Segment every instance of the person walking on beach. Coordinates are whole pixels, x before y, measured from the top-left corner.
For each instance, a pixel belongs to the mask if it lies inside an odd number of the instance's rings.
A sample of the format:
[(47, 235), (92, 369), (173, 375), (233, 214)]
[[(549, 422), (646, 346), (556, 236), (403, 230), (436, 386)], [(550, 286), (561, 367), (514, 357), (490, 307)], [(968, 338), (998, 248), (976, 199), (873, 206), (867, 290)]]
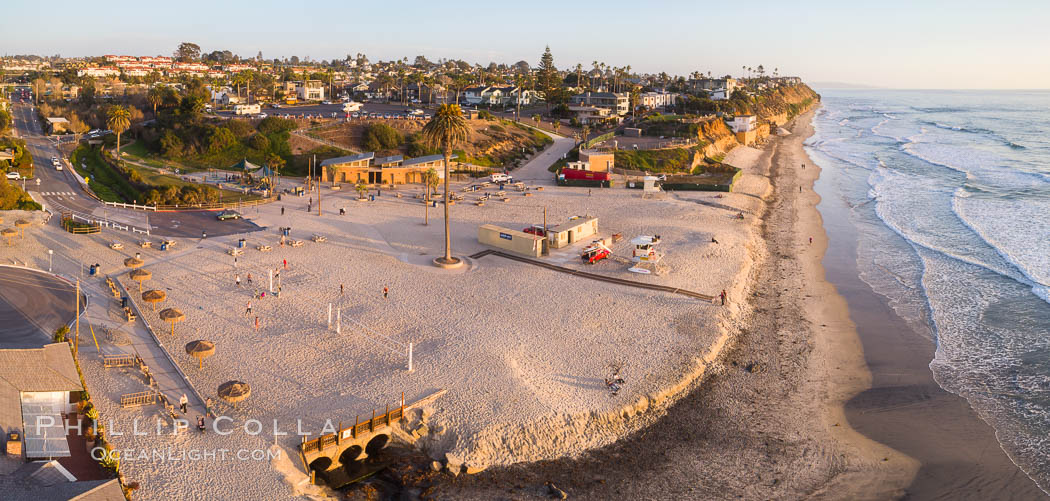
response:
[(286, 271), (288, 269), (287, 262), (287, 260), (285, 259), (283, 259), (283, 267)]
[(204, 416), (199, 415), (197, 419), (197, 426), (200, 432), (203, 433), (205, 432), (205, 421)]
[(252, 314), (252, 310), (251, 301), (248, 301), (247, 303), (245, 315), (250, 315)]
[(342, 284), (340, 284), (340, 294), (341, 296), (344, 295), (344, 285)]
[(185, 414), (187, 412), (188, 400), (188, 399), (184, 392), (180, 398), (179, 402), (180, 406), (181, 412)]
[(389, 288), (385, 287), (383, 289), (383, 295), (384, 299), (387, 299), (388, 295), (388, 289)]
[(235, 279), (236, 285), (237, 287), (241, 287), (241, 280), (238, 273), (237, 275), (236, 273)]
[(285, 212), (285, 207), (282, 206), (281, 209), (281, 215), (283, 216)]
[(255, 318), (255, 330), (257, 331), (259, 328), (259, 318), (257, 315)]
[(722, 307), (726, 304), (727, 294), (725, 290), (723, 289), (720, 294), (721, 302)]
[(205, 399), (205, 414), (207, 417), (214, 418), (214, 415), (211, 409), (212, 403), (212, 401), (210, 397)]
[(812, 244), (813, 240), (813, 238), (811, 237), (809, 237), (809, 243)]
[(250, 285), (252, 284), (252, 276), (249, 272), (247, 275), (247, 284)]

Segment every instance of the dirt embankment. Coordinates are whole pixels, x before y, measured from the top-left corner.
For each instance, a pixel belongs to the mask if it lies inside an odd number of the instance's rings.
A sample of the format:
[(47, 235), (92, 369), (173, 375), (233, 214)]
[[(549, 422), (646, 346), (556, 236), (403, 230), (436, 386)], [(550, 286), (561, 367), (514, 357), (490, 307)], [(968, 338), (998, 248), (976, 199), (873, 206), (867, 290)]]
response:
[[(467, 119), (468, 131), (467, 139), (456, 148), (463, 151), (460, 160), (469, 163), (488, 166), (509, 166), (550, 142), (544, 135), (504, 120)], [(376, 151), (377, 155), (401, 154), (410, 157), (436, 153), (436, 149), (429, 146), (422, 140), (421, 133), (425, 122), (421, 120), (366, 120), (341, 123), (311, 131), (311, 135), (356, 151), (372, 151), (366, 141), (366, 132), (371, 125), (378, 123), (391, 127), (398, 134), (397, 147)]]
[[(804, 84), (793, 86), (785, 86), (763, 93), (757, 94), (748, 102), (736, 102), (736, 114), (754, 114), (760, 124), (771, 123), (781, 126), (800, 114), (809, 110), (819, 103), (820, 96)], [(705, 157), (712, 158), (725, 154), (740, 144), (732, 131), (723, 119), (714, 119), (699, 125), (698, 138), (704, 146), (700, 150)]]
[(700, 149), (704, 157), (713, 158), (717, 156), (724, 155), (739, 144), (732, 132), (723, 120), (719, 119), (715, 119), (701, 124), (698, 131), (698, 138), (702, 144), (707, 144)]

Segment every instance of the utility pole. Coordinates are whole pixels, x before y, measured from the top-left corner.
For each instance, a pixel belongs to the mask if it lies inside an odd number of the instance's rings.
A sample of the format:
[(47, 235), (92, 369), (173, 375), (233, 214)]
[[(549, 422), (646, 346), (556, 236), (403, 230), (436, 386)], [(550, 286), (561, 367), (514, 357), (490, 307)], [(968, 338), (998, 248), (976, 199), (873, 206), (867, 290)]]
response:
[(80, 300), (79, 302), (80, 292), (80, 280), (78, 279), (76, 283), (76, 290), (75, 331), (74, 352), (78, 354), (79, 348), (79, 321), (80, 313), (79, 308)]
[[(322, 216), (321, 199), (321, 186), (320, 182), (317, 183), (318, 205), (318, 216)], [(314, 162), (316, 162), (316, 155), (314, 155)]]
[[(549, 243), (549, 238), (547, 228), (547, 209), (545, 205), (543, 208), (543, 236), (545, 241)], [(541, 252), (545, 255), (549, 252), (549, 249), (545, 248), (541, 248)]]

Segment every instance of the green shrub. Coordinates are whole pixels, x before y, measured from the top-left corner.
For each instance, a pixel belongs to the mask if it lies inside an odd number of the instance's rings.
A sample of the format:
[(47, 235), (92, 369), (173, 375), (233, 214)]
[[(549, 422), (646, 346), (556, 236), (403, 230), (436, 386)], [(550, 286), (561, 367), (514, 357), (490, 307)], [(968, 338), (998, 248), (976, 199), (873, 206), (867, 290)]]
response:
[(394, 149), (401, 145), (403, 139), (400, 133), (388, 125), (381, 123), (374, 123), (366, 126), (362, 140), (362, 146), (365, 150), (376, 151)]
[(265, 151), (269, 150), (270, 146), (270, 141), (268, 137), (260, 133), (258, 133), (250, 137), (249, 144), (253, 149), (261, 151)]
[(68, 326), (63, 325), (56, 330), (53, 335), (53, 341), (57, 343), (65, 342), (70, 329)]

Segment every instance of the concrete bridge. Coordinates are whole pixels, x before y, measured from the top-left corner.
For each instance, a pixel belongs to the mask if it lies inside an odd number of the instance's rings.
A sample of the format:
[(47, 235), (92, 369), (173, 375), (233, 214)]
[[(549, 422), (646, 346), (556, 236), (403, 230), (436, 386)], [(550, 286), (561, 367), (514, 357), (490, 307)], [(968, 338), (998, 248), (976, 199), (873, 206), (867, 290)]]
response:
[(361, 461), (370, 456), (375, 455), (389, 444), (393, 432), (392, 426), (404, 418), (405, 407), (403, 396), (401, 405), (393, 410), (388, 407), (382, 415), (376, 416), (374, 411), (371, 419), (363, 422), (356, 418), (353, 425), (344, 428), (340, 422), (338, 432), (323, 435), (313, 440), (302, 442), (299, 449), (302, 461), (309, 471), (315, 472), (325, 478), (344, 467), (353, 465), (355, 461)]

